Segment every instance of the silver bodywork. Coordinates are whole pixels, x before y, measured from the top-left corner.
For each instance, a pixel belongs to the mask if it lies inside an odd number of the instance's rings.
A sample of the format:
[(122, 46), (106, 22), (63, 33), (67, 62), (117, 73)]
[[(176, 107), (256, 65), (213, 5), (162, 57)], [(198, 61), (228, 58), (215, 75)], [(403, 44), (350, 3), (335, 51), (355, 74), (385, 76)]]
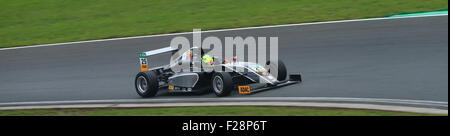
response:
[(189, 73), (185, 72), (187, 73), (177, 73), (174, 75), (168, 78), (168, 84), (171, 85), (179, 87), (192, 88), (196, 85), (199, 79), (199, 77), (198, 73)]
[[(231, 62), (223, 63), (208, 65), (211, 67), (221, 67), (225, 68), (226, 72), (233, 72), (233, 80), (238, 79), (240, 80), (234, 81), (232, 82), (236, 83), (241, 83), (241, 82), (245, 85), (251, 85), (251, 88), (266, 88), (276, 86), (283, 86), (298, 82), (296, 81), (278, 81), (276, 75), (270, 73), (271, 66), (261, 65), (251, 62), (241, 62), (233, 61)], [(203, 63), (199, 60), (193, 60), (187, 59), (187, 52), (185, 52), (177, 57), (175, 63), (163, 66), (149, 69), (155, 71), (159, 71), (159, 87), (166, 87), (168, 86), (170, 90), (180, 90), (189, 92), (193, 89), (197, 87), (197, 85), (201, 86), (210, 85), (211, 83), (211, 79), (203, 80), (209, 78), (211, 72), (176, 72), (172, 71), (172, 68), (177, 65), (181, 65), (177, 62), (191, 63), (192, 65), (195, 63)], [(146, 52), (143, 52), (140, 54), (140, 58), (163, 53), (174, 52), (178, 50), (169, 47), (160, 49)], [(215, 91), (220, 90), (219, 88), (215, 88)], [(244, 79), (243, 82), (239, 79)], [(278, 71), (276, 70), (271, 72)]]
[[(275, 85), (279, 83), (279, 82), (275, 76), (269, 73), (268, 72), (267, 69), (260, 65), (255, 63), (247, 62), (232, 62), (234, 63), (220, 64), (215, 66), (222, 66), (248, 79), (254, 83), (261, 83)], [(170, 77), (168, 79), (168, 85), (172, 85), (177, 87), (190, 88), (194, 88), (195, 86), (198, 82), (200, 77), (198, 73), (194, 72), (179, 72), (181, 73), (176, 73)], [(243, 71), (237, 71), (240, 67)], [(265, 75), (263, 75), (263, 73), (268, 73)]]
[[(279, 82), (276, 77), (272, 74), (268, 73), (267, 75), (263, 75), (264, 72), (268, 72), (268, 69), (256, 63), (248, 62), (232, 62), (234, 63), (221, 64), (221, 66), (223, 66), (227, 68), (228, 69), (232, 70), (237, 73), (240, 74), (254, 82), (264, 83), (268, 83), (274, 85), (275, 85)], [(251, 77), (244, 73), (251, 73), (255, 75), (257, 75), (257, 77)], [(236, 72), (237, 68), (243, 68), (244, 71), (237, 71)]]

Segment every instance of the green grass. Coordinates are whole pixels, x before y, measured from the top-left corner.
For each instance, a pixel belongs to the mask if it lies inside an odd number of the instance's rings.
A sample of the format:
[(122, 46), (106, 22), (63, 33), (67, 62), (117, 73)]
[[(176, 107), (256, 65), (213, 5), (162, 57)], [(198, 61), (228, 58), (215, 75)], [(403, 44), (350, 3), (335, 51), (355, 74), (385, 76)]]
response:
[(190, 31), (194, 28), (199, 28), (203, 30), (267, 25), (321, 21), (381, 17), (396, 14), (448, 9), (448, 0), (442, 0), (207, 0), (89, 0), (0, 0), (0, 48), (18, 46), (75, 41), (143, 35)]
[[(420, 114), (416, 113), (394, 112), (390, 111), (368, 110), (347, 109), (329, 108), (292, 107), (264, 107), (242, 106), (218, 106), (216, 107), (183, 107), (161, 108), (100, 108), (92, 109), (88, 108), (82, 109), (43, 109), (21, 110), (0, 110), (0, 116), (436, 116), (433, 114)], [(448, 116), (447, 114), (442, 116)]]

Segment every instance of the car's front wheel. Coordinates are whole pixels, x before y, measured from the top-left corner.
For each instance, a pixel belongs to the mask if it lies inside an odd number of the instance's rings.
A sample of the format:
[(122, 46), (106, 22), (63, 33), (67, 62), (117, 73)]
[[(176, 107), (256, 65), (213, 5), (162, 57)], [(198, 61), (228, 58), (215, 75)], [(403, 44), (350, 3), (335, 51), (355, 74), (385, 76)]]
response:
[(233, 89), (232, 77), (231, 77), (230, 73), (224, 72), (216, 72), (218, 73), (214, 73), (211, 79), (212, 85), (212, 87), (216, 95), (216, 96), (220, 97), (227, 96), (230, 94)]
[(143, 72), (139, 72), (136, 76), (135, 81), (135, 87), (138, 94), (142, 97), (151, 97), (155, 96), (159, 89), (159, 85), (157, 77), (157, 74), (153, 71), (147, 71)]
[(267, 61), (266, 64), (270, 66), (269, 70), (270, 72), (270, 69), (276, 69), (278, 70), (277, 75), (277, 79), (278, 81), (282, 81), (286, 79), (287, 77), (287, 70), (285, 65), (283, 61), (279, 60), (277, 61), (279, 62), (275, 62)]

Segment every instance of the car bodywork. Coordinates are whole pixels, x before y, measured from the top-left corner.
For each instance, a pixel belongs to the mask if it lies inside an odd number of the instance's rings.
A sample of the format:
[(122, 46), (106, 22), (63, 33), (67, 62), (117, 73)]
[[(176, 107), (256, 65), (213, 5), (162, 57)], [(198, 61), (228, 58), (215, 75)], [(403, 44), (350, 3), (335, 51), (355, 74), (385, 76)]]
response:
[[(260, 91), (293, 84), (302, 82), (301, 74), (293, 74), (289, 75), (289, 79), (285, 81), (287, 74), (281, 75), (283, 79), (277, 78), (275, 75), (270, 73), (270, 69), (272, 69), (259, 64), (251, 62), (238, 62), (233, 57), (233, 61), (223, 60), (219, 58), (214, 58), (214, 64), (208, 65), (212, 70), (208, 72), (203, 70), (198, 72), (176, 72), (172, 69), (183, 62), (188, 62), (193, 67), (195, 63), (202, 63), (198, 58), (194, 58), (186, 59), (190, 52), (192, 58), (192, 50), (196, 49), (193, 48), (180, 54), (174, 54), (179, 50), (169, 47), (165, 48), (139, 53), (141, 72), (152, 71), (155, 73), (158, 84), (158, 88), (168, 88), (172, 92), (203, 92), (213, 90), (215, 89), (211, 86), (212, 76), (216, 71), (213, 69), (219, 68), (224, 71), (226, 71), (231, 75), (233, 87), (234, 90), (238, 89), (240, 94), (248, 94)], [(173, 56), (179, 56), (174, 58), (174, 63), (149, 69), (147, 57), (154, 55), (161, 54), (163, 53), (172, 53)], [(201, 57), (205, 54), (203, 50), (201, 52)], [(136, 87), (137, 91), (141, 91)]]

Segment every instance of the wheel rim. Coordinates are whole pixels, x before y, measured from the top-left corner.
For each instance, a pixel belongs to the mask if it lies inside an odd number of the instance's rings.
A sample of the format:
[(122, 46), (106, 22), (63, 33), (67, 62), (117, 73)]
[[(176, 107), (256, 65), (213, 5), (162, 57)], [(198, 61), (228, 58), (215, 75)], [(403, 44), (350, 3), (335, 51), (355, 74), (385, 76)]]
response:
[(221, 77), (220, 76), (216, 76), (213, 81), (214, 91), (218, 93), (221, 93), (223, 89), (223, 81)]
[(138, 77), (137, 81), (136, 85), (137, 83), (138, 91), (141, 93), (145, 93), (147, 91), (148, 87), (147, 81), (145, 77), (141, 76), (139, 77)]

